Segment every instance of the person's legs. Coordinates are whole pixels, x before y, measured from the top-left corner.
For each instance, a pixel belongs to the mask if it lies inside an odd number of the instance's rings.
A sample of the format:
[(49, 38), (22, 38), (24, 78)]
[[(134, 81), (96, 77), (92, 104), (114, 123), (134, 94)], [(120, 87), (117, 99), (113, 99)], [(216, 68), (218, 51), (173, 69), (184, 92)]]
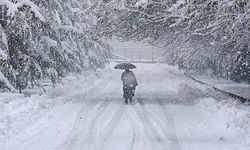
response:
[(130, 104), (132, 102), (132, 98), (134, 95), (134, 87), (131, 87), (129, 90), (129, 96)]
[(133, 87), (129, 90), (131, 90), (130, 93), (131, 91), (130, 95), (131, 94), (130, 100), (130, 104), (132, 101), (132, 97), (135, 96), (135, 87)]
[(123, 96), (125, 100), (125, 103), (128, 104), (128, 91), (127, 87), (123, 86)]
[(126, 95), (125, 96), (126, 93), (126, 88), (127, 87), (123, 86), (123, 96), (125, 99)]
[(128, 104), (128, 98), (125, 98), (125, 103)]
[(135, 85), (132, 90), (132, 95), (135, 96)]

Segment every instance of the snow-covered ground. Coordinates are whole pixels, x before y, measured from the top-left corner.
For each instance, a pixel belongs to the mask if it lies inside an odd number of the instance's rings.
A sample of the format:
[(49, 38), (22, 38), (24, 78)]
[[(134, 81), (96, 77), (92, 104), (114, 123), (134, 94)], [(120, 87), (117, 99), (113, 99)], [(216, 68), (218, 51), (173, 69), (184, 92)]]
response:
[(209, 84), (215, 87), (225, 91), (228, 92), (241, 96), (245, 98), (250, 99), (250, 92), (249, 94), (250, 89), (250, 85), (246, 83), (237, 83), (230, 80), (223, 79), (219, 79), (215, 77), (211, 77), (202, 75), (195, 75), (195, 78), (201, 81)]
[(132, 104), (125, 105), (122, 99), (122, 85), (120, 79), (121, 71), (111, 68), (116, 64), (112, 63), (104, 70), (77, 77), (68, 82), (53, 89), (46, 94), (41, 96), (37, 95), (27, 97), (17, 94), (0, 94), (0, 150), (102, 150), (203, 150), (250, 150), (250, 109), (231, 100), (219, 101), (212, 97), (213, 93), (204, 86), (199, 85), (188, 78), (180, 71), (176, 67), (172, 67), (164, 64), (136, 64), (138, 68), (134, 70), (135, 74), (138, 78), (139, 86), (136, 90), (136, 96)]

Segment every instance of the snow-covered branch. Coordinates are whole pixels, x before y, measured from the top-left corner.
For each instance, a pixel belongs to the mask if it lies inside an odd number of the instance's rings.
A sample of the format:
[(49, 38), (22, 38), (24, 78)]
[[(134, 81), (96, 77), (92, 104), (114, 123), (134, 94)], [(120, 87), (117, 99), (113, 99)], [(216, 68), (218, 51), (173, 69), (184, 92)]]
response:
[(40, 20), (45, 22), (46, 21), (42, 14), (40, 12), (39, 8), (34, 3), (29, 0), (20, 0), (16, 2), (18, 3), (13, 3), (12, 1), (6, 0), (2, 0), (0, 3), (0, 5), (2, 5), (6, 6), (7, 10), (7, 16), (10, 16), (11, 18), (15, 17), (16, 12), (18, 12), (20, 8), (24, 7), (25, 6), (31, 7), (30, 8), (31, 12), (32, 12), (36, 15), (34, 16), (40, 19)]

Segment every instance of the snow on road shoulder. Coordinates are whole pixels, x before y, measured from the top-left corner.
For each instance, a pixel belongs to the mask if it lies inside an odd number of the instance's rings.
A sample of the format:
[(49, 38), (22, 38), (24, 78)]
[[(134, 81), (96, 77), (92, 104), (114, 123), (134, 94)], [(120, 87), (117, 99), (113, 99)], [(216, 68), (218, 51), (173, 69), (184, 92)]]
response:
[(4, 141), (15, 135), (20, 132), (20, 131), (29, 127), (42, 116), (48, 111), (56, 108), (65, 104), (65, 103), (69, 103), (77, 101), (82, 101), (86, 100), (86, 96), (87, 96), (94, 92), (94, 89), (102, 84), (105, 84), (107, 79), (109, 79), (111, 72), (109, 68), (102, 71), (89, 72), (69, 81), (64, 83), (63, 85), (59, 85), (47, 93), (43, 95), (39, 95), (37, 94), (29, 96), (31, 97), (26, 97), (21, 94), (9, 93), (0, 93), (0, 145), (3, 145)]
[(201, 102), (195, 106), (199, 108), (200, 108), (213, 125), (217, 125), (215, 126), (220, 129), (217, 133), (220, 133), (220, 140), (223, 142), (227, 142), (231, 144), (233, 147), (235, 143), (235, 148), (236, 150), (239, 145), (236, 144), (242, 143), (243, 146), (240, 148), (241, 150), (246, 149), (250, 149), (250, 108), (242, 109), (243, 106), (238, 104), (234, 101), (218, 101), (213, 98), (205, 98), (200, 101)]
[[(31, 125), (35, 120), (36, 120), (48, 110), (59, 105), (63, 103), (62, 99), (48, 99), (46, 95), (41, 96), (37, 95), (32, 95), (34, 96), (24, 98), (20, 97), (10, 100), (9, 99), (7, 103), (5, 103), (1, 101), (0, 104), (0, 142), (5, 140)], [(4, 143), (0, 143), (2, 146), (3, 144)]]
[[(112, 64), (108, 65), (106, 69), (102, 70), (98, 70), (94, 72), (86, 72), (80, 75), (76, 76), (76, 78), (67, 82), (63, 84), (59, 85), (51, 91), (49, 91), (47, 95), (51, 97), (49, 98), (62, 97), (69, 97), (73, 100), (81, 100), (85, 98), (88, 94), (92, 94), (95, 90), (96, 87), (100, 87), (108, 82), (113, 79), (114, 75), (114, 73), (116, 73), (112, 67), (115, 64), (111, 63)], [(116, 72), (119, 74), (117, 74), (118, 78), (120, 76), (120, 72)], [(81, 96), (83, 97), (78, 97)]]
[(44, 149), (49, 150), (56, 149), (60, 144), (64, 142), (70, 134), (71, 131), (74, 126), (75, 120), (77, 119), (79, 110), (82, 109), (82, 105), (80, 105), (77, 103), (67, 103), (62, 106), (57, 108), (58, 109), (53, 109), (45, 114), (40, 119), (30, 126), (28, 130), (23, 130), (16, 135), (12, 137), (4, 144), (5, 150), (25, 150)]
[(198, 75), (194, 73), (191, 75), (200, 81), (201, 81), (208, 84), (212, 85), (212, 86), (222, 90), (228, 92), (244, 97), (250, 99), (250, 95), (249, 91), (250, 89), (250, 85), (246, 83), (242, 82), (242, 83), (235, 82), (231, 80), (227, 80), (222, 78), (217, 78), (212, 76), (206, 75)]

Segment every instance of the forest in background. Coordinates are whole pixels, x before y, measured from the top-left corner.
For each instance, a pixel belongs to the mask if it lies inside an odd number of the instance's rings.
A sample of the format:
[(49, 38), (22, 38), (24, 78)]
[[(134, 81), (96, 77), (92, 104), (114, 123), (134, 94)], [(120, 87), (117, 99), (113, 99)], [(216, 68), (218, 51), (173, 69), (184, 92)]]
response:
[(212, 74), (215, 76), (233, 80), (239, 82), (243, 81), (250, 82), (250, 70), (249, 65), (250, 57), (249, 53), (250, 43), (250, 4), (249, 0), (103, 0), (99, 6), (97, 12), (98, 21), (97, 26), (100, 35), (109, 37), (116, 36), (123, 40), (127, 40), (146, 41), (154, 46), (161, 47), (164, 51), (164, 61), (170, 64), (179, 66), (180, 68), (188, 70), (195, 70), (202, 73), (207, 70), (211, 70)]

